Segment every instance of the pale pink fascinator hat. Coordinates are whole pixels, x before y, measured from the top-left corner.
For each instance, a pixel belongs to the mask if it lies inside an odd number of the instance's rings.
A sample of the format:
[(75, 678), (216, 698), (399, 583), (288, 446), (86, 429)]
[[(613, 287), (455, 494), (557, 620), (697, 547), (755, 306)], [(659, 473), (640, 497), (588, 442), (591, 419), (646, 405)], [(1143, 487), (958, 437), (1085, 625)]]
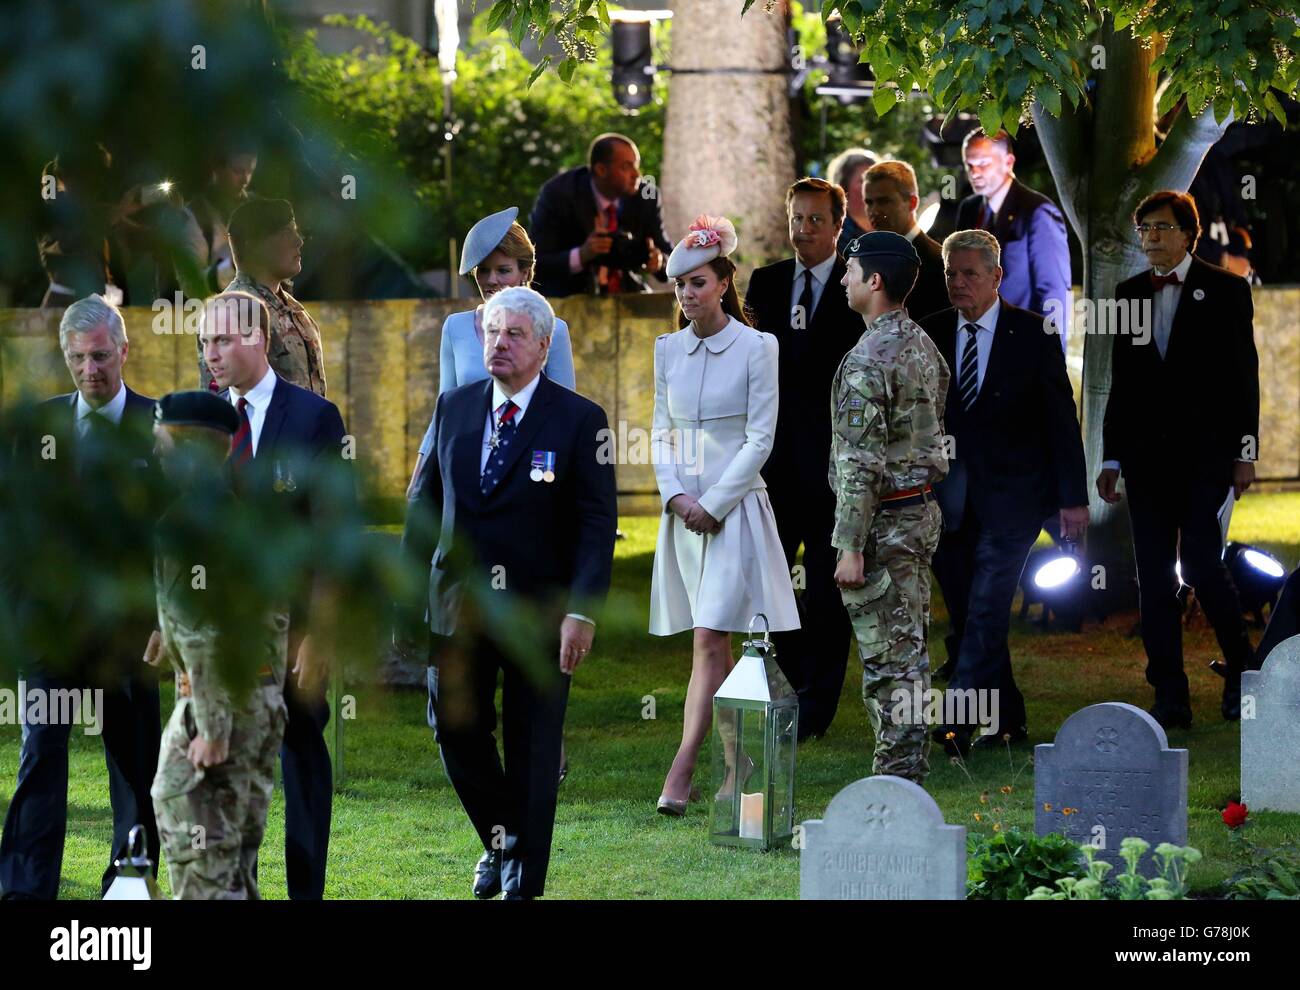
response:
[(694, 270), (720, 256), (729, 256), (737, 247), (738, 239), (734, 225), (727, 218), (719, 216), (701, 215), (691, 223), (688, 234), (680, 240), (671, 253), (666, 266), (667, 277), (675, 278)]

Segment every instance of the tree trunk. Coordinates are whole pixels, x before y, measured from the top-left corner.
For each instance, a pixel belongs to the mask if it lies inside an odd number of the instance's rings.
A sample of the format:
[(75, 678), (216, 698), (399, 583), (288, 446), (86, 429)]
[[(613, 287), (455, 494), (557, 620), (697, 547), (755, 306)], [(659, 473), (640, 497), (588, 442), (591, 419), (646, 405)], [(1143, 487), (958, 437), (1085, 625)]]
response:
[(788, 62), (785, 3), (778, 4), (769, 14), (758, 4), (739, 20), (729, 11), (723, 17), (718, 0), (672, 0), (671, 72), (665, 129), (662, 185), (667, 232), (674, 241), (684, 235), (690, 222), (701, 213), (725, 215), (735, 223), (740, 238), (736, 260), (746, 269), (775, 260), (788, 252), (783, 204), (786, 189), (795, 177), (795, 158), (786, 68)]
[[(1184, 108), (1177, 111), (1166, 140), (1157, 148), (1155, 139), (1157, 91), (1151, 66), (1159, 50), (1131, 39), (1127, 31), (1114, 32), (1109, 16), (1097, 39), (1105, 56), (1105, 67), (1097, 69), (1092, 109), (1072, 110), (1067, 103), (1056, 119), (1034, 103), (1033, 118), (1065, 212), (1083, 247), (1082, 294), (1093, 306), (1113, 298), (1117, 284), (1148, 266), (1132, 228), (1131, 214), (1141, 199), (1160, 189), (1188, 190), (1207, 152), (1228, 125), (1215, 123), (1211, 112), (1194, 119)], [(1084, 341), (1082, 420), (1091, 499), (1088, 550), (1090, 562), (1106, 567), (1106, 587), (1120, 606), (1134, 603), (1134, 567), (1127, 511), (1124, 501), (1112, 506), (1099, 500), (1093, 484), (1102, 462), (1102, 426), (1110, 385), (1112, 334), (1092, 324)]]

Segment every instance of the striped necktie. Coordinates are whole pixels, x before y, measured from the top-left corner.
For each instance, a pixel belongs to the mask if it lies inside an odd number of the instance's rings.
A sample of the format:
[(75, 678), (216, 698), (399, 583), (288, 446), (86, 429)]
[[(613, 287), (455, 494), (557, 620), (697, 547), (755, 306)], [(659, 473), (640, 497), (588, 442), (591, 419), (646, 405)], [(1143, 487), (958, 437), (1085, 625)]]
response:
[(972, 323), (966, 323), (963, 328), (967, 335), (959, 372), (959, 393), (963, 408), (969, 412), (976, 400), (979, 392), (978, 370), (977, 325)]
[(252, 436), (251, 425), (247, 410), (248, 404), (246, 398), (240, 397), (236, 406), (240, 421), (239, 429), (232, 438), (229, 460), (236, 472), (245, 467), (253, 458)]

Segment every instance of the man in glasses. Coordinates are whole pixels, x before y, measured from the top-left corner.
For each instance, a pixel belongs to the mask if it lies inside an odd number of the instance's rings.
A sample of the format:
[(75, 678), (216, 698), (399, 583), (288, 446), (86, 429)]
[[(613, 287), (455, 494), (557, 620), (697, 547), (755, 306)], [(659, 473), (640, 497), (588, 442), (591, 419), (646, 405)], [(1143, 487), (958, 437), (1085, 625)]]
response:
[[(321, 336), (318, 327), (302, 305), (289, 292), (290, 280), (301, 271), (304, 240), (298, 229), (291, 204), (285, 200), (258, 199), (249, 201), (233, 212), (228, 227), (230, 244), (237, 274), (225, 291), (249, 293), (261, 299), (271, 315), (271, 334), (267, 354), (271, 368), (280, 378), (323, 397), (327, 392)], [(200, 350), (199, 358), (201, 383), (205, 387), (212, 388), (211, 377)]]
[(1118, 479), (1124, 475), (1140, 591), (1141, 629), (1148, 660), (1146, 676), (1155, 691), (1154, 717), (1166, 728), (1191, 726), (1189, 684), (1183, 667), (1179, 581), (1175, 568), (1180, 561), (1182, 580), (1192, 587), (1214, 629), (1227, 664), (1221, 711), (1228, 721), (1240, 718), (1240, 672), (1250, 665), (1252, 653), (1235, 587), (1221, 557), (1222, 541), (1217, 514), (1230, 488), (1238, 499), (1253, 484), (1258, 453), (1259, 389), (1251, 291), (1248, 281), (1191, 255), (1201, 231), (1196, 205), (1188, 194), (1165, 190), (1146, 197), (1134, 212), (1135, 230), (1152, 268), (1118, 284), (1115, 297), (1131, 306), (1130, 333), (1115, 335), (1111, 387), (1104, 420), (1104, 462), (1096, 484), (1102, 500), (1119, 502)]

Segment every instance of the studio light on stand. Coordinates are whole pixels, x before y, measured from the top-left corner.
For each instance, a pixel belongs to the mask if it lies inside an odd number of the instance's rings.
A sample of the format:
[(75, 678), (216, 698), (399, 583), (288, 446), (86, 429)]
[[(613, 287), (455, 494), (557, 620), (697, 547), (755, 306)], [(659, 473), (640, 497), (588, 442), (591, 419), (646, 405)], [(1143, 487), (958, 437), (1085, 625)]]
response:
[(1278, 559), (1265, 551), (1237, 542), (1229, 542), (1225, 548), (1224, 559), (1237, 590), (1243, 614), (1252, 614), (1258, 626), (1264, 624), (1263, 610), (1266, 605), (1272, 611), (1286, 579), (1286, 569)]
[(860, 61), (860, 54), (851, 37), (839, 17), (832, 17), (826, 22), (827, 44), (826, 80), (815, 88), (816, 95), (836, 97), (842, 104), (849, 104), (870, 98), (874, 95), (875, 77), (869, 64)]

